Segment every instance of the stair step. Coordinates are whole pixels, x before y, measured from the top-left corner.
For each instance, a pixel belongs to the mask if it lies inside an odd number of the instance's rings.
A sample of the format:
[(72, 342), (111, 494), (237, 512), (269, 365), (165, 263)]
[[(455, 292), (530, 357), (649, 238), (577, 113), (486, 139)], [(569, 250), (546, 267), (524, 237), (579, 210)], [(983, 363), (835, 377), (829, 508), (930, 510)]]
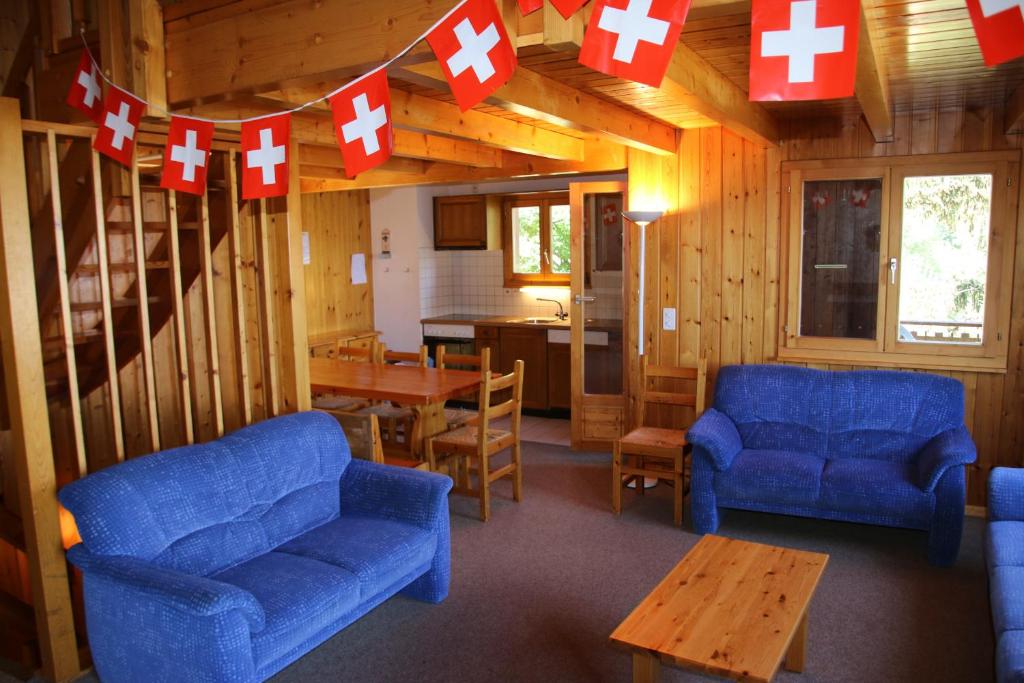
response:
[[(113, 263), (109, 265), (110, 272), (127, 273), (135, 273), (135, 263)], [(84, 264), (77, 267), (76, 274), (91, 275), (99, 274), (99, 266), (95, 264)], [(145, 265), (147, 270), (153, 270), (166, 269), (170, 266), (168, 261), (165, 260), (161, 261), (147, 261)]]
[[(103, 307), (102, 302), (73, 302), (71, 305), (72, 312), (77, 312), (101, 310)], [(139, 306), (139, 300), (136, 298), (126, 298), (122, 299), (115, 299), (111, 301), (111, 308), (133, 308)], [(159, 303), (164, 300), (159, 297), (149, 297), (149, 304)]]
[[(106, 230), (108, 234), (134, 234), (134, 224), (129, 221), (108, 221), (106, 225)], [(143, 232), (155, 234), (166, 233), (169, 228), (169, 223), (165, 222), (143, 222)], [(178, 224), (179, 231), (194, 230), (198, 230), (200, 226), (198, 222), (185, 221)]]
[[(95, 329), (82, 332), (79, 332), (74, 335), (74, 344), (77, 346), (103, 340), (104, 336), (102, 329)], [(55, 336), (47, 337), (42, 340), (44, 345), (49, 348), (64, 348), (64, 338), (60, 335)], [(135, 337), (138, 333), (134, 330), (124, 329), (119, 329), (114, 332), (115, 339)]]

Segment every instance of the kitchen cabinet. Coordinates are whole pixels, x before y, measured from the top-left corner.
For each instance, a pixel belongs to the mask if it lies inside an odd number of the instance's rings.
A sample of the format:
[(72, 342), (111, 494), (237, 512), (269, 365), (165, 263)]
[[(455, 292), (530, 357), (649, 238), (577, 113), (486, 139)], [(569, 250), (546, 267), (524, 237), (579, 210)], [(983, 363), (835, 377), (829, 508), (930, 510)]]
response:
[(511, 372), (517, 359), (523, 360), (525, 364), (523, 384), (523, 408), (545, 410), (549, 408), (548, 395), (548, 355), (547, 330), (542, 328), (538, 329), (510, 327), (499, 329), (499, 370), (503, 373)]
[(500, 235), (501, 207), (499, 198), (485, 195), (465, 195), (461, 196), (442, 196), (434, 197), (434, 249), (500, 249)]
[(562, 409), (569, 410), (571, 406), (571, 344), (549, 343), (547, 347), (548, 387), (548, 401), (550, 409)]

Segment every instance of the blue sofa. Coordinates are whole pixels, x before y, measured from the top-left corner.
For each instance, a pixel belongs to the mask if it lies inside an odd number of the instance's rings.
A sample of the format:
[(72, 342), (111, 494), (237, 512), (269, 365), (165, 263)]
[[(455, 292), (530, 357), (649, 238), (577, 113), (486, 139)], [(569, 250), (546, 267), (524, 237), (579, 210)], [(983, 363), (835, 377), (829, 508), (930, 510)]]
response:
[(718, 376), (714, 403), (688, 431), (687, 438), (693, 446), (691, 496), (693, 525), (698, 534), (716, 531), (722, 507), (929, 530), (928, 560), (935, 565), (950, 565), (956, 560), (961, 537), (965, 497), (965, 465), (976, 460), (976, 449), (963, 421), (964, 401), (962, 385), (957, 380), (932, 374), (889, 371), (832, 372), (778, 365), (724, 366)]
[(329, 414), (306, 412), (272, 419), (240, 430), (217, 441), (143, 456), (95, 473), (64, 487), (58, 498), (74, 516), (83, 542), (69, 549), (68, 559), (83, 572), (87, 629), (96, 670), (103, 681), (253, 681), (268, 678), (394, 594), (436, 603), (447, 597), (450, 571), (450, 542), (447, 497), (452, 481), (439, 475), (353, 460), (341, 428)]
[(990, 583), (990, 595), (996, 646), (996, 679), (1001, 683), (1024, 683), (1024, 468), (995, 468), (991, 471), (988, 483), (988, 521), (985, 547)]

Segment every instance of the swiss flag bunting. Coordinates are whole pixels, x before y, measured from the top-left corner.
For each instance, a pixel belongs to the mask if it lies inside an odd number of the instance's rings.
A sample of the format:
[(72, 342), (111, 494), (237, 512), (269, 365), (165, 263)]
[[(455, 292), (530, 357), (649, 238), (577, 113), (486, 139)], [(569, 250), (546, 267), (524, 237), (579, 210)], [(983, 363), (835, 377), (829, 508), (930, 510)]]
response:
[(656, 87), (660, 86), (672, 57), (690, 6), (690, 0), (597, 0), (580, 49), (579, 63), (601, 72)]
[(551, 3), (556, 9), (565, 19), (569, 19), (573, 14), (590, 0), (550, 0)]
[(81, 55), (80, 62), (66, 100), (68, 104), (86, 114), (90, 119), (99, 124), (101, 120), (103, 111), (102, 90), (98, 68), (87, 50), (83, 50)]
[(850, 97), (854, 94), (860, 22), (860, 4), (858, 0), (753, 0), (752, 7), (750, 77), (749, 99), (753, 101), (778, 100), (815, 100)]
[(524, 16), (528, 15), (542, 8), (543, 4), (543, 0), (518, 0), (518, 4), (521, 14)]
[(242, 157), (242, 191), (243, 199), (252, 199), (282, 196), (288, 193), (289, 176), (288, 167), (289, 159), (290, 113), (264, 118), (242, 123), (240, 142)]
[(172, 117), (165, 149), (163, 170), (161, 178), (161, 187), (198, 195), (205, 194), (207, 174), (214, 130), (214, 123), (181, 117)]
[(982, 53), (986, 65), (991, 67), (1024, 55), (1024, 0), (967, 0), (967, 6)]
[(499, 11), (493, 0), (464, 0), (428, 34), (426, 38), (438, 60), (460, 107), (464, 111), (476, 105), (509, 80), (517, 65), (516, 53), (509, 38)]
[(391, 156), (393, 149), (393, 137), (390, 94), (386, 72), (382, 68), (350, 84), (329, 98), (335, 129), (343, 158), (346, 175), (351, 178), (362, 172), (378, 166)]
[(113, 85), (108, 91), (104, 100), (102, 114), (94, 141), (94, 149), (128, 167), (132, 165), (132, 156), (140, 122), (146, 106), (144, 102), (133, 95)]

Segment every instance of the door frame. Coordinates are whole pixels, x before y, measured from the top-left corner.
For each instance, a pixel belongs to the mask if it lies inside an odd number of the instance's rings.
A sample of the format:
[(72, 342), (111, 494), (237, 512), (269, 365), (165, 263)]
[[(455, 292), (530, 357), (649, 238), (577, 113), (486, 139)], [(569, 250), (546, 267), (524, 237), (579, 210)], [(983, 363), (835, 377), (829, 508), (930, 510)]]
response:
[[(583, 197), (587, 194), (621, 192), (624, 211), (628, 200), (628, 182), (614, 181), (570, 183), (570, 214), (571, 230), (570, 279), (571, 445), (574, 450), (610, 450), (614, 440), (622, 434), (626, 417), (628, 382), (628, 358), (631, 331), (628, 324), (631, 302), (628, 290), (633, 267), (629, 257), (631, 250), (631, 231), (623, 223), (623, 283), (621, 296), (623, 300), (622, 342), (622, 392), (618, 394), (586, 394), (584, 390), (584, 344), (585, 302), (576, 299), (585, 295), (586, 260), (583, 224)], [(599, 436), (586, 428), (588, 415), (595, 417), (601, 416), (603, 434)]]

